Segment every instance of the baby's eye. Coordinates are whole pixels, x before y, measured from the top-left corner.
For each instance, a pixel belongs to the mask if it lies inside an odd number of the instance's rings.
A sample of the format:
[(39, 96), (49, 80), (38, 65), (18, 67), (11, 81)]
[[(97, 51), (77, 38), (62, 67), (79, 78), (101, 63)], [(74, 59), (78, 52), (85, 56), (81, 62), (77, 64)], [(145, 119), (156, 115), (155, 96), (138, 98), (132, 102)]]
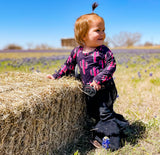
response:
[(96, 32), (100, 32), (100, 31), (104, 32), (105, 30), (106, 29), (103, 30), (97, 29)]

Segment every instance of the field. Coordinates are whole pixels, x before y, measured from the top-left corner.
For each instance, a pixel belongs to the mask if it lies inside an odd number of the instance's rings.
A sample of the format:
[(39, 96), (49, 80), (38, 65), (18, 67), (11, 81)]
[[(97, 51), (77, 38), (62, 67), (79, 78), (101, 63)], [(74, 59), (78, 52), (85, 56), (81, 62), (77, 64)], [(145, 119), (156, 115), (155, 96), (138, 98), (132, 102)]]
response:
[[(152, 154), (156, 155), (160, 154), (160, 98), (160, 49), (144, 50), (133, 49), (127, 50), (123, 49), (119, 50), (113, 50), (113, 52), (117, 62), (117, 69), (114, 75), (115, 82), (118, 90), (118, 97), (115, 103), (114, 108), (116, 112), (122, 114), (130, 123), (130, 127), (126, 136), (124, 140), (124, 145), (120, 150), (113, 152), (107, 151), (103, 149), (94, 149), (89, 142), (89, 133), (86, 126), (86, 131), (75, 144), (70, 144), (68, 147), (61, 151), (61, 154), (90, 155), (120, 154), (130, 155), (128, 154), (135, 154), (139, 155), (148, 154), (148, 155)], [(0, 52), (0, 73), (9, 72), (25, 72), (29, 73), (36, 72), (38, 73), (41, 72), (47, 75), (49, 73), (53, 73), (62, 65), (69, 54), (69, 52), (62, 51), (60, 52), (50, 52), (14, 52), (6, 53)]]

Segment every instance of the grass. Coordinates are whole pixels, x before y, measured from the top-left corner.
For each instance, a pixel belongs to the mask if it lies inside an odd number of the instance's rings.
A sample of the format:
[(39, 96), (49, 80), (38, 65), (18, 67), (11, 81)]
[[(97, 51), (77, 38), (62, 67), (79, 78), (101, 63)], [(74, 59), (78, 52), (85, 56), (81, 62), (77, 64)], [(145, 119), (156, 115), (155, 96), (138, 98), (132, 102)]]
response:
[(150, 82), (156, 86), (158, 86), (156, 85), (160, 86), (160, 78), (153, 78), (155, 79), (151, 79)]
[[(116, 155), (121, 154), (128, 155), (137, 154), (135, 155), (149, 154), (160, 154), (160, 114), (160, 78), (160, 53), (158, 54), (144, 54), (128, 55), (124, 58), (124, 54), (115, 54), (117, 62), (117, 69), (114, 75), (115, 81), (118, 91), (119, 96), (116, 101), (114, 107), (115, 111), (123, 115), (130, 122), (130, 126), (126, 133), (126, 137), (123, 139), (124, 143), (123, 147), (117, 151), (113, 152), (107, 151), (103, 149), (96, 149), (90, 144), (89, 140), (91, 135), (88, 130), (88, 126), (85, 127), (85, 131), (76, 143), (72, 144), (69, 144), (67, 148), (63, 148), (59, 154), (64, 154), (71, 155), (69, 154), (82, 155), (102, 155), (109, 154)], [(60, 61), (55, 61), (48, 65), (49, 68), (42, 68), (41, 63), (34, 65), (36, 71), (37, 67), (42, 72), (47, 73), (53, 73), (65, 60), (58, 60)], [(4, 64), (9, 62), (1, 62), (1, 68), (5, 68), (0, 71), (1, 72), (12, 71), (16, 70), (30, 72), (29, 68), (32, 66), (25, 66), (18, 68), (10, 67), (6, 65), (6, 69)], [(36, 54), (35, 56), (33, 52), (31, 57), (39, 57), (43, 53)], [(4, 55), (0, 54), (0, 59), (4, 58)], [(12, 56), (12, 59), (18, 57), (18, 55)], [(27, 54), (26, 57), (30, 57)], [(6, 58), (10, 55), (5, 56)]]
[(0, 59), (8, 58), (12, 59), (13, 58), (19, 59), (17, 58), (33, 57), (40, 58), (41, 57), (45, 57), (52, 56), (55, 55), (53, 56), (62, 55), (67, 55), (70, 53), (66, 52), (53, 52), (55, 53), (51, 52), (39, 52), (41, 53), (37, 52), (19, 52), (15, 53), (17, 52), (13, 53), (9, 53), (5, 52), (7, 53), (0, 53)]
[(160, 49), (160, 46), (158, 45), (156, 46), (137, 46), (123, 47), (117, 47), (113, 49), (127, 49), (125, 48), (130, 49)]

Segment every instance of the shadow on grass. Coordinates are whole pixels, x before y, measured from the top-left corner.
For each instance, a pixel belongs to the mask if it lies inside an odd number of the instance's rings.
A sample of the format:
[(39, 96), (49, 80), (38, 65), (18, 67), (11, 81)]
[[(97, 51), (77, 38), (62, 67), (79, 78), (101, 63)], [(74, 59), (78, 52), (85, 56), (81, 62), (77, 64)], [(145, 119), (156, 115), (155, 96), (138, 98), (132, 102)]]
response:
[(139, 121), (136, 121), (132, 123), (123, 131), (122, 140), (123, 142), (122, 143), (128, 142), (129, 143), (132, 145), (136, 145), (138, 142), (138, 140), (143, 138), (147, 135), (145, 134), (146, 130), (146, 126), (143, 122)]
[[(67, 147), (63, 148), (57, 152), (56, 152), (52, 154), (59, 155), (74, 155), (74, 153), (77, 155), (86, 155), (89, 152), (95, 149), (91, 143), (90, 142), (91, 138), (92, 140), (92, 135), (90, 131), (90, 127), (94, 124), (90, 123), (84, 127), (84, 131), (82, 135), (76, 142), (68, 144)], [(122, 148), (125, 144), (126, 141), (132, 145), (136, 145), (138, 142), (138, 140), (144, 138), (145, 136), (146, 127), (144, 123), (140, 121), (136, 121), (132, 123), (123, 131), (122, 136)], [(76, 154), (75, 152), (78, 151), (78, 153)]]
[[(94, 150), (94, 148), (90, 142), (90, 137), (89, 132), (88, 134), (86, 130), (82, 135), (76, 142), (68, 144), (66, 147), (62, 148), (60, 149), (62, 150), (54, 151), (53, 154), (56, 155), (74, 155), (74, 153), (77, 155), (86, 155), (87, 153), (88, 152), (92, 150), (93, 148)], [(77, 152), (79, 153), (76, 154), (76, 152)]]
[[(75, 152), (76, 155), (86, 155), (87, 153), (95, 148), (90, 142), (92, 135), (90, 131), (90, 127), (93, 125), (92, 122), (87, 122), (87, 123), (84, 127), (84, 131), (83, 131), (81, 136), (76, 140), (76, 142), (68, 144), (65, 148), (63, 148), (57, 152), (53, 154), (56, 155), (74, 155)], [(76, 154), (76, 150), (78, 153)]]

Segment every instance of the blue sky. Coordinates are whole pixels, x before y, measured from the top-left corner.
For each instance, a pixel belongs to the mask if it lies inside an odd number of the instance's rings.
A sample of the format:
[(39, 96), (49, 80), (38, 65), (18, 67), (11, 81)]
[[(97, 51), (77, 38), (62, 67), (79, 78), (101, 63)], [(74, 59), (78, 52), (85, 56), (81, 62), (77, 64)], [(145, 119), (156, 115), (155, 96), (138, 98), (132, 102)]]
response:
[[(82, 15), (87, 13), (91, 13), (91, 5), (95, 0), (34, 0), (0, 0), (0, 49), (3, 49), (7, 44), (14, 43), (22, 46), (27, 49), (29, 43), (34, 45), (45, 43), (53, 47), (61, 47), (61, 38), (74, 38), (74, 24), (77, 18)], [(158, 44), (160, 44), (160, 0), (96, 0), (99, 5), (95, 12), (104, 18), (106, 27), (106, 36), (112, 37), (117, 34), (121, 32), (131, 32), (133, 33), (138, 32), (142, 34), (141, 43), (148, 41)]]

